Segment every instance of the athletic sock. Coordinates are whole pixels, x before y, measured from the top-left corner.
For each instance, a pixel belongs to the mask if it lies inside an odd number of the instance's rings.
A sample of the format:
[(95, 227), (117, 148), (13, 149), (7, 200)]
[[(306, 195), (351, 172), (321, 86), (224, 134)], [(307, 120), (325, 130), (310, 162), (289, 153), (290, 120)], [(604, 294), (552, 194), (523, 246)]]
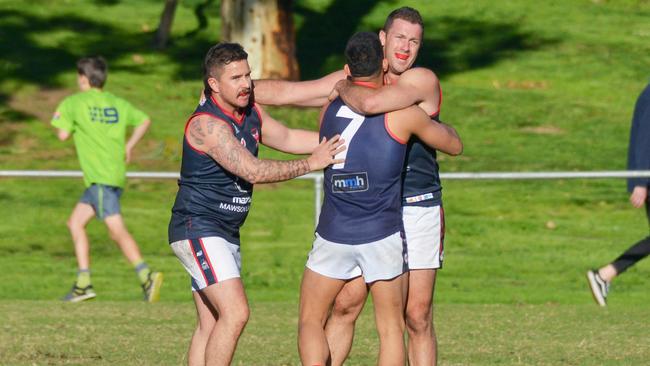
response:
[(83, 289), (84, 288), (88, 287), (91, 283), (90, 277), (90, 273), (89, 269), (79, 269), (77, 275), (76, 286)]
[(138, 262), (134, 263), (135, 270), (138, 277), (142, 285), (143, 284), (148, 280), (149, 275), (151, 272), (150, 268), (148, 266), (145, 261), (141, 259)]

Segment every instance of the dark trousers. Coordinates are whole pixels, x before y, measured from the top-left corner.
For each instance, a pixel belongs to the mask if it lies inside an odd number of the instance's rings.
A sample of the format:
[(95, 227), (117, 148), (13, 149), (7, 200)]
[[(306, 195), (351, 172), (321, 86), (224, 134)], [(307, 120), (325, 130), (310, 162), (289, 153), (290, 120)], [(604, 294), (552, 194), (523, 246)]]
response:
[[(647, 237), (634, 244), (615, 260), (612, 264), (615, 268), (618, 274), (622, 273), (637, 262), (641, 260), (650, 254), (650, 236)], [(650, 202), (646, 201), (645, 207), (648, 220), (650, 225)]]

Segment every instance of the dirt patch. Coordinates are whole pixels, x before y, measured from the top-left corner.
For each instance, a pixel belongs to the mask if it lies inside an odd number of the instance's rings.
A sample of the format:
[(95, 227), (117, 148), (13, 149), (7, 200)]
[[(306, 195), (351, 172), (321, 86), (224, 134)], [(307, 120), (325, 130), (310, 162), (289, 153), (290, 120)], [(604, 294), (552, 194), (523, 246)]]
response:
[(8, 102), (8, 106), (13, 109), (24, 114), (36, 117), (39, 120), (49, 125), (49, 123), (54, 112), (58, 104), (67, 96), (74, 92), (69, 89), (41, 89), (32, 94), (18, 95), (11, 96)]
[(508, 80), (504, 82), (497, 80), (493, 80), (492, 82), (494, 89), (503, 89), (501, 88), (510, 89), (520, 89), (524, 90), (539, 89), (547, 89), (549, 83), (544, 80), (539, 81), (533, 80)]
[(564, 134), (565, 131), (559, 127), (547, 125), (547, 126), (526, 127), (522, 128), (521, 127), (521, 131), (534, 134), (547, 135), (557, 135)]

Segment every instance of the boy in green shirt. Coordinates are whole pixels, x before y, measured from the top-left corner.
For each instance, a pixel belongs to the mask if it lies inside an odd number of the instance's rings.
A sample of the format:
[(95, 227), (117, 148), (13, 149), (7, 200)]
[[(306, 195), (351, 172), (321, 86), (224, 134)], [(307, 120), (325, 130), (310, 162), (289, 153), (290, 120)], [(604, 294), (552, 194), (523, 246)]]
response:
[[(89, 267), (90, 261), (88, 240), (85, 228), (94, 215), (106, 224), (111, 238), (117, 243), (125, 256), (134, 267), (143, 289), (145, 301), (154, 302), (158, 300), (163, 277), (162, 273), (152, 271), (143, 260), (139, 249), (135, 241), (128, 231), (121, 215), (119, 199), (125, 184), (126, 163), (130, 161), (133, 148), (146, 132), (150, 125), (149, 117), (126, 101), (102, 90), (107, 77), (107, 63), (102, 57), (87, 57), (77, 61), (78, 83), (81, 92), (65, 98), (58, 107), (52, 119), (52, 125), (57, 128), (57, 136), (62, 142), (72, 136), (83, 173), (86, 190), (74, 209), (67, 222), (74, 244), (78, 267), (77, 279), (71, 290), (62, 300), (70, 302), (79, 302), (97, 297), (91, 284)], [(127, 126), (134, 126), (132, 135), (125, 144)]]

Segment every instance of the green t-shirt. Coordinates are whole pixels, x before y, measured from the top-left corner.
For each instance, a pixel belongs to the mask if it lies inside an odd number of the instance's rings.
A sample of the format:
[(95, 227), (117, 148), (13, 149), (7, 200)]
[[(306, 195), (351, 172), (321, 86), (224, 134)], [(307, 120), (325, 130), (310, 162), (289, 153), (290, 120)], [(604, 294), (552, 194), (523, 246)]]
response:
[(87, 187), (94, 183), (114, 186), (123, 188), (125, 184), (125, 143), (127, 126), (138, 126), (149, 118), (145, 113), (135, 108), (128, 102), (107, 92), (95, 88), (90, 90), (72, 95), (64, 99), (58, 107), (53, 117), (51, 124), (55, 127), (72, 133), (81, 168), (84, 174), (84, 182)]

